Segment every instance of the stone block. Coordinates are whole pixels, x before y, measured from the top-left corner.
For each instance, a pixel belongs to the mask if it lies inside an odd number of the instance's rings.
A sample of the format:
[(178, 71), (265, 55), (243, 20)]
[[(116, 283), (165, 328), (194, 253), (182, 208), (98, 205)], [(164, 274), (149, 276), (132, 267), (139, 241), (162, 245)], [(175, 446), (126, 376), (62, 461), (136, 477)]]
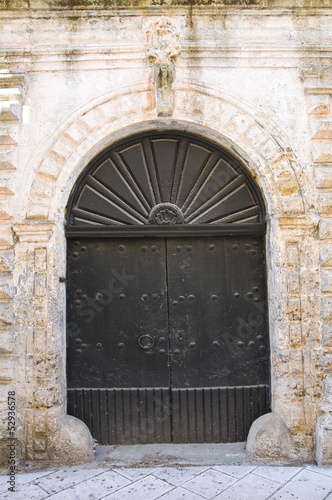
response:
[(11, 287), (11, 283), (8, 283), (8, 280), (6, 281), (0, 278), (0, 304), (2, 303), (6, 303), (12, 300), (14, 295), (14, 291), (12, 285)]
[(324, 321), (329, 324), (332, 324), (332, 297), (322, 297), (322, 316)]
[(328, 420), (328, 419), (325, 415), (323, 418), (319, 418), (316, 427), (316, 458), (318, 466), (332, 466), (332, 422)]
[(283, 196), (282, 199), (282, 206), (285, 214), (303, 214), (304, 212), (304, 207), (302, 198), (298, 195), (296, 196)]
[(12, 273), (14, 264), (14, 258), (13, 251), (11, 250), (4, 250), (0, 251), (0, 277), (2, 277), (6, 279), (10, 279), (10, 274)]
[(35, 251), (35, 272), (38, 273), (45, 273), (47, 270), (47, 252), (46, 248), (36, 248)]
[(111, 100), (104, 103), (99, 106), (99, 109), (103, 116), (106, 124), (107, 123), (108, 123), (115, 120), (117, 116), (113, 100)]
[(13, 149), (17, 147), (17, 142), (9, 135), (0, 135), (0, 149), (8, 150)]
[(0, 171), (12, 171), (16, 169), (16, 167), (9, 161), (0, 161)]
[[(247, 130), (254, 124), (253, 120), (248, 117), (248, 116), (241, 113), (236, 113), (232, 118), (230, 122), (229, 121), (229, 126), (232, 127), (240, 133), (245, 135)], [(266, 144), (266, 152), (268, 155), (268, 150), (269, 146), (270, 145)]]
[(286, 245), (286, 249), (287, 265), (296, 269), (299, 267), (299, 251), (298, 244), (294, 243), (287, 243)]
[(261, 149), (261, 153), (267, 161), (268, 161), (278, 156), (282, 153), (282, 151), (279, 145), (279, 144), (276, 143), (274, 139), (270, 138), (269, 139), (266, 143), (262, 145)]
[(35, 438), (33, 441), (33, 448), (35, 452), (45, 452), (47, 447), (46, 438), (44, 437), (38, 437), (40, 438)]
[(332, 163), (332, 154), (328, 153), (321, 153), (314, 159), (314, 163), (320, 164), (331, 163)]
[(323, 399), (321, 402), (321, 411), (317, 419), (316, 430), (316, 459), (319, 466), (332, 466), (332, 415), (331, 411), (332, 399), (332, 377), (331, 375), (325, 379), (323, 387)]
[[(233, 106), (229, 103), (207, 98), (202, 96), (201, 95), (199, 100), (195, 94), (191, 96), (194, 100), (195, 106), (194, 112), (200, 114), (200, 113), (204, 114), (205, 109), (208, 109), (211, 117), (213, 117), (213, 122), (217, 123), (221, 121), (225, 130), (231, 130), (234, 134), (234, 127), (235, 123), (233, 120), (234, 115), (239, 111)], [(227, 125), (229, 124), (233, 124), (233, 127)], [(190, 105), (190, 102), (187, 104)]]
[(138, 100), (132, 95), (125, 95), (115, 101), (118, 103), (117, 110), (118, 116), (125, 115), (132, 113), (138, 108), (139, 104)]
[(324, 240), (325, 239), (332, 239), (332, 218), (322, 218), (319, 224), (319, 235), (320, 239)]
[(301, 302), (300, 298), (288, 298), (287, 313), (290, 321), (299, 321), (301, 318)]
[(47, 278), (44, 276), (35, 275), (34, 284), (34, 293), (36, 297), (42, 298), (46, 296), (47, 290)]
[(246, 133), (246, 136), (251, 140), (255, 141), (256, 139), (264, 134), (264, 128), (260, 125), (258, 123), (254, 123), (249, 129)]
[[(10, 321), (6, 321), (5, 319), (1, 318), (0, 319), (0, 331), (2, 331), (9, 330), (12, 326), (14, 324)], [(9, 309), (9, 310), (11, 313), (11, 315), (13, 315), (13, 311)]]
[(13, 349), (13, 345), (12, 332), (8, 331), (0, 331), (0, 355), (1, 357), (5, 356), (9, 356), (12, 353)]
[(292, 321), (289, 325), (289, 333), (290, 341), (292, 345), (292, 347), (295, 347), (300, 345), (302, 341), (302, 326), (300, 322), (296, 323)]
[[(14, 375), (14, 363), (13, 359), (8, 357), (9, 358), (3, 358), (1, 359), (0, 368), (0, 384), (6, 384), (10, 383), (13, 379)], [(0, 332), (0, 336), (1, 334), (3, 332)]]
[(96, 110), (94, 109), (88, 112), (89, 113), (84, 114), (80, 121), (80, 123), (84, 124), (83, 126), (87, 127), (87, 129), (90, 133), (95, 131), (102, 126), (102, 115)]
[(276, 178), (280, 179), (287, 178), (294, 176), (294, 172), (293, 171), (291, 162), (289, 157), (288, 157), (287, 153), (283, 152), (276, 158), (271, 162), (271, 167), (276, 176)]
[[(303, 375), (302, 378), (296, 377), (292, 378), (292, 389), (293, 402), (291, 406), (290, 417), (290, 425), (293, 436), (293, 440), (298, 439), (302, 439), (302, 433), (305, 428), (306, 423), (305, 412), (305, 408), (303, 402), (304, 390), (303, 379)], [(297, 436), (295, 439), (295, 434)]]
[(68, 137), (78, 145), (84, 141), (86, 137), (86, 129), (81, 127), (80, 127), (78, 123), (75, 123), (69, 127), (64, 135), (65, 138)]
[(332, 325), (327, 323), (323, 323), (322, 330), (322, 342), (323, 346), (325, 346), (332, 347)]
[[(153, 99), (153, 95), (152, 92), (143, 92), (145, 93), (140, 93), (139, 96), (140, 108), (145, 111), (147, 110), (151, 110), (152, 106)], [(112, 121), (115, 117), (113, 112), (113, 116), (112, 114), (108, 114), (107, 119), (107, 121)]]
[[(281, 323), (276, 330), (276, 337), (277, 345), (279, 349), (287, 349), (289, 348), (290, 336), (290, 332), (289, 323)], [(273, 364), (275, 363), (274, 362), (279, 365), (279, 357), (273, 357)]]
[(321, 271), (321, 289), (324, 294), (332, 296), (332, 269), (326, 269)]
[(42, 178), (46, 176), (54, 179), (58, 177), (60, 171), (65, 161), (65, 158), (53, 150), (48, 152), (43, 160), (41, 167), (39, 168), (37, 177), (39, 176)]
[(30, 202), (28, 206), (27, 214), (27, 218), (33, 220), (47, 220), (48, 218), (49, 206), (45, 202), (45, 204), (34, 202)]
[(4, 200), (10, 198), (14, 195), (14, 192), (6, 186), (0, 186), (0, 200)]
[(300, 291), (300, 279), (299, 272), (296, 270), (291, 269), (287, 270), (287, 285), (288, 293), (291, 294), (298, 294)]
[(288, 197), (298, 193), (299, 186), (295, 178), (291, 177), (292, 178), (286, 178), (278, 181), (278, 186), (281, 196), (288, 196)]
[(6, 224), (10, 223), (10, 222), (13, 218), (13, 216), (9, 214), (9, 213), (4, 210), (0, 209), (0, 224)]
[(0, 302), (0, 322), (2, 321), (6, 324), (11, 325), (13, 322), (14, 313), (13, 311), (12, 302), (10, 301), (6, 301), (4, 302)]
[(247, 440), (246, 450), (250, 457), (259, 461), (274, 463), (286, 463), (294, 460), (295, 456), (293, 440), (291, 433), (278, 413), (268, 413), (255, 420), (250, 429)]
[(13, 244), (13, 235), (10, 227), (8, 226), (0, 226), (0, 249), (5, 249), (10, 248)]
[(52, 457), (55, 462), (64, 465), (75, 465), (85, 463), (92, 461), (94, 457), (93, 448), (93, 441), (89, 430), (83, 422), (75, 417), (66, 415), (63, 418), (58, 432), (55, 438), (54, 446)]
[[(66, 132), (60, 137), (59, 141), (70, 150), (73, 151), (78, 145), (78, 141), (77, 141), (67, 132)], [(81, 140), (82, 142), (82, 137)]]
[[(303, 376), (303, 355), (302, 350), (296, 349), (298, 350), (292, 349), (290, 353), (290, 364), (292, 368), (292, 372), (296, 377), (300, 375)], [(300, 326), (299, 324), (298, 327)]]
[(328, 153), (320, 153), (314, 159), (314, 163), (317, 164), (331, 164), (332, 162), (332, 154)]
[(322, 142), (328, 142), (332, 141), (332, 129), (328, 128), (322, 128), (317, 131), (312, 138), (313, 141)]
[(332, 162), (331, 145), (328, 143), (321, 143), (323, 142), (317, 143), (313, 142), (312, 145), (312, 153), (313, 163), (321, 167), (322, 166), (329, 166)]
[(317, 188), (322, 189), (332, 189), (332, 168), (330, 167), (316, 167), (314, 171), (314, 174)]
[(326, 268), (331, 268), (332, 270), (332, 244), (325, 243), (321, 243), (319, 247), (320, 253), (320, 263), (321, 267)]
[(332, 193), (328, 192), (322, 192), (318, 197), (318, 202), (319, 212), (322, 217), (331, 217), (332, 215)]
[(31, 243), (38, 242), (47, 242), (51, 234), (53, 229), (53, 225), (51, 222), (37, 221), (30, 221), (28, 222), (18, 223), (13, 226), (13, 230), (18, 237), (21, 242), (27, 242)]
[(61, 156), (66, 159), (68, 159), (71, 155), (74, 150), (74, 146), (68, 144), (68, 141), (62, 141), (60, 138), (55, 145), (54, 144), (53, 150), (55, 153)]
[(57, 178), (61, 169), (61, 165), (60, 165), (53, 160), (49, 158), (44, 160), (38, 172), (38, 178), (42, 179), (43, 181), (43, 177), (48, 177), (53, 179)]
[[(38, 330), (39, 329), (45, 330), (47, 328), (48, 316), (48, 311), (47, 306), (45, 303), (45, 298), (47, 297), (46, 292), (47, 294), (47, 288), (45, 287), (39, 287), (41, 288), (37, 291), (42, 293), (44, 290), (44, 300), (41, 300), (37, 301), (36, 297), (38, 297), (37, 293), (35, 296), (35, 309), (34, 314), (35, 318), (34, 320), (35, 326)], [(44, 282), (46, 286), (46, 278)], [(43, 336), (45, 337), (45, 333)]]
[(38, 199), (47, 199), (51, 197), (52, 196), (53, 188), (53, 183), (46, 182), (42, 182), (41, 180), (36, 179), (33, 185), (31, 192), (31, 196), (37, 200)]
[(317, 104), (309, 113), (309, 115), (316, 118), (324, 118), (329, 115), (330, 111), (330, 107), (328, 105), (324, 104)]
[(2, 125), (10, 123), (10, 124), (19, 122), (19, 118), (10, 110), (2, 110), (0, 113), (0, 124)]

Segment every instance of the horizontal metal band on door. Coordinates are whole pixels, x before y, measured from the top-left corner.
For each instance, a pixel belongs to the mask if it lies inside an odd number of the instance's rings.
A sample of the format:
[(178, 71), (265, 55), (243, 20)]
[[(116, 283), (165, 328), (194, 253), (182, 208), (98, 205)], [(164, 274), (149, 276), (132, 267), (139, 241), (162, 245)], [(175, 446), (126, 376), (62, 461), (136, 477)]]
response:
[(251, 425), (256, 418), (270, 411), (270, 394), (268, 385), (259, 385), (255, 386), (204, 388), (186, 388), (170, 389), (166, 388), (104, 389), (68, 389), (68, 413), (84, 421), (99, 444), (137, 444), (160, 443), (220, 443), (245, 441)]

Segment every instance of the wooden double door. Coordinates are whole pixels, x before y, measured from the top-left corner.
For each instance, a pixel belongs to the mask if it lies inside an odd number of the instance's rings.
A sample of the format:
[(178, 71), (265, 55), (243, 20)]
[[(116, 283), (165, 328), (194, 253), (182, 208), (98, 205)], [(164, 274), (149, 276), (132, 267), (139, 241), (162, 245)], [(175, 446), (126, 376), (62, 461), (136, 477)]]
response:
[(222, 236), (203, 237), (85, 237), (68, 239), (67, 349), (68, 411), (84, 421), (101, 444), (172, 442), (227, 442), (244, 441), (252, 421), (269, 410), (269, 348), (264, 245), (264, 237), (248, 235)]

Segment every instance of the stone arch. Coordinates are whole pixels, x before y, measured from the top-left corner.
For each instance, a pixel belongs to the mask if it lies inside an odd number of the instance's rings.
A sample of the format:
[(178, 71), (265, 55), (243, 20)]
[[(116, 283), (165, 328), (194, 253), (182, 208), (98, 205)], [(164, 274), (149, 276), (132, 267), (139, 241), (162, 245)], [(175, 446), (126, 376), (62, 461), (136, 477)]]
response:
[[(256, 180), (264, 197), (269, 221), (268, 237), (268, 253), (272, 371), (272, 388), (273, 410), (279, 412), (292, 432), (299, 459), (310, 459), (313, 447), (313, 432), (315, 424), (315, 397), (310, 388), (315, 385), (310, 366), (315, 362), (310, 355), (310, 346), (306, 339), (314, 336), (317, 313), (311, 284), (317, 282), (316, 243), (315, 239), (316, 221), (310, 217), (309, 210), (311, 203), (309, 181), (302, 176), (301, 168), (287, 138), (279, 128), (253, 107), (223, 91), (209, 88), (197, 83), (179, 82), (174, 89), (175, 110), (172, 118), (159, 119), (156, 114), (153, 92), (147, 85), (134, 86), (96, 98), (59, 127), (40, 154), (30, 193), (26, 214), (27, 224), (16, 225), (14, 229), (24, 250), (26, 244), (40, 246), (48, 257), (48, 272), (56, 285), (49, 298), (43, 297), (46, 306), (52, 303), (52, 313), (49, 346), (56, 345), (60, 337), (64, 348), (65, 291), (58, 279), (65, 271), (64, 215), (70, 193), (79, 175), (88, 162), (112, 142), (134, 133), (149, 130), (155, 126), (192, 130), (218, 142), (241, 160)], [(36, 406), (30, 415), (45, 414), (45, 429), (52, 421), (53, 437), (48, 440), (54, 443), (65, 409), (65, 374), (62, 350), (53, 358), (59, 375), (57, 384), (44, 378), (44, 391), (55, 391), (59, 394), (56, 405), (51, 402), (47, 409)], [(289, 373), (296, 373), (296, 388), (289, 377)], [(33, 386), (39, 388), (41, 381), (36, 378)], [(291, 348), (296, 344), (297, 348), (293, 353)], [(31, 450), (34, 437), (31, 432)], [(38, 351), (37, 342), (33, 349)], [(48, 223), (55, 220), (55, 226)], [(37, 432), (37, 442), (41, 438)]]
[(77, 176), (87, 162), (111, 142), (126, 134), (130, 134), (153, 127), (152, 120), (158, 120), (158, 126), (171, 127), (189, 127), (194, 124), (199, 133), (204, 133), (203, 127), (208, 129), (212, 138), (223, 143), (234, 153), (242, 157), (251, 173), (261, 187), (269, 214), (303, 214), (308, 203), (306, 185), (296, 158), (283, 133), (275, 124), (269, 122), (259, 113), (225, 92), (208, 88), (202, 85), (182, 82), (175, 90), (175, 109), (172, 119), (158, 119), (154, 107), (154, 100), (151, 90), (143, 86), (130, 87), (120, 92), (96, 99), (78, 113), (72, 121), (57, 131), (57, 136), (52, 145), (45, 151), (35, 174), (29, 196), (29, 202), (26, 215), (27, 219), (40, 220), (58, 219)]

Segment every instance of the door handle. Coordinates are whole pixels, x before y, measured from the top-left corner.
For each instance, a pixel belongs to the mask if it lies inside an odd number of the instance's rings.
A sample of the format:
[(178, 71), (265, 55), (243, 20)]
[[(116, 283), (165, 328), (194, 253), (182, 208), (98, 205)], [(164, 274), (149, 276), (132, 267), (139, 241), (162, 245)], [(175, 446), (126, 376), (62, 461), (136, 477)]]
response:
[(153, 347), (154, 343), (154, 338), (149, 335), (145, 334), (143, 335), (142, 335), (138, 338), (138, 342), (139, 346), (143, 349), (149, 349)]

